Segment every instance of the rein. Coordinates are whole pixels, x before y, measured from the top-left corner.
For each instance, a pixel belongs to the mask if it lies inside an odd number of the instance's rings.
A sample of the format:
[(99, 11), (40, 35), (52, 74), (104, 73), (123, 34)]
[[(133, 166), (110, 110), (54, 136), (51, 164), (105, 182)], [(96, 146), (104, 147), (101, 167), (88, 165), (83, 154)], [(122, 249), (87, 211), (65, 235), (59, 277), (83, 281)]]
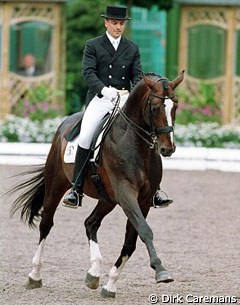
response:
[[(155, 146), (157, 142), (157, 137), (155, 133), (149, 132), (147, 131), (143, 128), (134, 122), (125, 114), (121, 108), (119, 108), (119, 113), (122, 118), (131, 129), (147, 144), (149, 145), (150, 149), (153, 149)], [(145, 135), (151, 138), (151, 141), (148, 141), (139, 131), (143, 132)]]

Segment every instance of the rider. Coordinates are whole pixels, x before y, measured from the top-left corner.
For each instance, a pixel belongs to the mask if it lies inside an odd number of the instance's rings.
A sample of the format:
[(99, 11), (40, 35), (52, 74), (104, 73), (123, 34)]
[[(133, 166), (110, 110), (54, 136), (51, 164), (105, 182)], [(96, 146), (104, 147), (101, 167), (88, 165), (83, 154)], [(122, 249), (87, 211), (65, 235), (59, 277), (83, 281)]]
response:
[[(64, 196), (63, 203), (66, 206), (76, 208), (81, 205), (83, 194), (83, 190), (85, 167), (89, 154), (91, 142), (96, 129), (102, 119), (108, 112), (112, 110), (118, 95), (118, 90), (126, 90), (130, 91), (130, 87), (138, 78), (142, 73), (139, 50), (136, 44), (122, 36), (124, 31), (126, 22), (130, 19), (127, 15), (127, 8), (124, 6), (106, 6), (106, 13), (101, 15), (105, 20), (106, 33), (101, 36), (87, 41), (85, 47), (83, 55), (83, 75), (89, 87), (86, 100), (88, 105), (84, 114), (81, 125), (81, 129), (75, 161), (71, 190)], [(160, 194), (159, 189), (154, 196), (153, 201), (153, 206), (165, 206), (173, 201), (167, 198), (163, 199)], [(128, 94), (121, 97), (120, 107), (126, 101)]]

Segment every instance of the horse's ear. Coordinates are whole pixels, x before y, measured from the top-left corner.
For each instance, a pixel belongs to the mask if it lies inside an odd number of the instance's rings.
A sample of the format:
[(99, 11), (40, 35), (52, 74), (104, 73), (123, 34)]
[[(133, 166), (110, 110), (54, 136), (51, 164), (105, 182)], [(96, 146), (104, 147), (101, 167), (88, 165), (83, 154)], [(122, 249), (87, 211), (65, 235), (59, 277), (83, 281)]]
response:
[(150, 89), (153, 89), (154, 85), (155, 87), (156, 82), (151, 80), (150, 78), (145, 75), (143, 75), (143, 79), (145, 83), (149, 88), (150, 86)]
[(182, 82), (184, 78), (184, 74), (185, 70), (182, 70), (176, 78), (175, 80), (169, 82), (169, 84), (172, 88), (173, 89), (174, 89)]

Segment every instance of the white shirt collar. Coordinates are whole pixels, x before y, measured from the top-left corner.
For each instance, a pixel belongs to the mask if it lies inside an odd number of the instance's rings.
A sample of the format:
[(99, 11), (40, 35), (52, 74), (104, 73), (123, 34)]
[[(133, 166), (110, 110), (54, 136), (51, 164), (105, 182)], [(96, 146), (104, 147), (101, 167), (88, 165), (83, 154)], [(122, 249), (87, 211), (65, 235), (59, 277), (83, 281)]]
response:
[(118, 46), (121, 39), (121, 36), (116, 39), (111, 36), (107, 31), (106, 34), (111, 43), (114, 45), (114, 41), (115, 42), (117, 46)]
[(27, 69), (26, 70), (26, 74), (29, 76), (33, 76), (35, 72), (35, 68), (36, 67), (32, 66)]

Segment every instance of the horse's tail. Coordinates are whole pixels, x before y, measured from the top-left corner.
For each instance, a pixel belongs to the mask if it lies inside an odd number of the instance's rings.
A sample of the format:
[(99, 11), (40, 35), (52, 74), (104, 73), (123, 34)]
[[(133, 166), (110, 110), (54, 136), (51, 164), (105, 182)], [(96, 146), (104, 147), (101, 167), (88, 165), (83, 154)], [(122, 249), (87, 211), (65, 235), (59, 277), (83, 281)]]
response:
[(44, 165), (40, 165), (39, 167), (32, 169), (34, 170), (27, 171), (16, 176), (31, 175), (31, 178), (17, 185), (11, 190), (7, 193), (14, 193), (18, 191), (24, 190), (24, 192), (19, 195), (14, 201), (12, 205), (10, 215), (12, 216), (19, 210), (21, 210), (21, 220), (26, 223), (27, 221), (30, 228), (36, 227), (35, 221), (40, 219), (40, 211), (43, 205), (44, 199), (45, 188), (44, 177)]

